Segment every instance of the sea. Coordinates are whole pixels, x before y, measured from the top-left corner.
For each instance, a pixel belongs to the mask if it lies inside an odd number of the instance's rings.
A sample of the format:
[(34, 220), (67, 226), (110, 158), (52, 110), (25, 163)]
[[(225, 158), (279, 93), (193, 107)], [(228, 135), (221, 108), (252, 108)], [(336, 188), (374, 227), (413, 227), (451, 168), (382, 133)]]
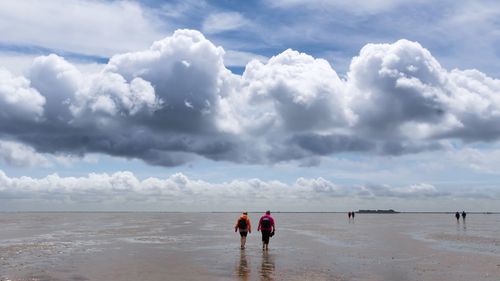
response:
[(356, 214), (355, 219), (349, 219), (346, 213), (273, 213), (276, 223), (276, 233), (271, 239), (268, 251), (262, 250), (261, 235), (257, 230), (257, 223), (262, 213), (249, 213), (253, 231), (248, 235), (245, 249), (240, 249), (240, 235), (233, 230), (240, 213), (132, 213), (56, 212), (52, 213), (0, 213), (0, 281), (96, 280), (101, 281), (136, 280), (140, 281), (173, 280), (321, 280), (399, 281), (410, 280), (500, 281), (500, 214), (469, 214), (466, 219), (457, 221), (453, 214)]

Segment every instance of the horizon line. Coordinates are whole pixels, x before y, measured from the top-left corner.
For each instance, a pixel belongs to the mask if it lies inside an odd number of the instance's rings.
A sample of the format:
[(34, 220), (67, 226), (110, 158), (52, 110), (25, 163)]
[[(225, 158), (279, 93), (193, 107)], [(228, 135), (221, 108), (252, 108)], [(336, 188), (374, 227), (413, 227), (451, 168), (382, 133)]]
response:
[[(108, 211), (103, 210), (95, 211), (57, 211), (0, 211), (0, 214), (30, 213), (171, 213), (176, 214), (183, 213), (188, 214), (192, 213), (193, 214), (197, 213), (201, 214), (220, 213), (242, 213), (242, 211)], [(395, 211), (394, 213), (378, 212), (365, 213), (361, 212), (361, 214), (365, 215), (376, 214), (388, 215), (405, 214), (453, 214), (457, 211)], [(345, 214), (350, 211), (272, 211), (271, 214), (281, 213), (312, 214), (317, 213)], [(470, 211), (466, 214), (500, 214), (500, 211)], [(264, 213), (267, 211), (246, 211), (249, 213)], [(356, 210), (355, 213), (359, 213), (359, 210)]]

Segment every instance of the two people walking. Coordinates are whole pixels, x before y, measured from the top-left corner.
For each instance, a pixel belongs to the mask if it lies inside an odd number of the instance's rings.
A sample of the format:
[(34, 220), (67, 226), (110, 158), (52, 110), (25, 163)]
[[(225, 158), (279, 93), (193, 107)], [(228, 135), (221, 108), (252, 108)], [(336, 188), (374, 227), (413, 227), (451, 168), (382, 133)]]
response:
[[(258, 224), (257, 231), (261, 231), (262, 237), (262, 250), (268, 250), (269, 240), (274, 235), (275, 231), (275, 223), (274, 219), (271, 215), (271, 212), (268, 210), (260, 219)], [(243, 213), (238, 219), (234, 228), (236, 233), (239, 230), (241, 238), (241, 249), (245, 249), (246, 239), (248, 233), (251, 233), (251, 225), (249, 217), (247, 212), (243, 212)]]
[(352, 217), (353, 220), (355, 216), (355, 212), (353, 211), (351, 211), (353, 212), (349, 211), (348, 214), (349, 221)]
[[(464, 222), (465, 222), (466, 216), (467, 215), (465, 211), (462, 211), (461, 215)], [(457, 220), (457, 222), (459, 221), (460, 217), (460, 213), (457, 211), (455, 214), (455, 216)]]

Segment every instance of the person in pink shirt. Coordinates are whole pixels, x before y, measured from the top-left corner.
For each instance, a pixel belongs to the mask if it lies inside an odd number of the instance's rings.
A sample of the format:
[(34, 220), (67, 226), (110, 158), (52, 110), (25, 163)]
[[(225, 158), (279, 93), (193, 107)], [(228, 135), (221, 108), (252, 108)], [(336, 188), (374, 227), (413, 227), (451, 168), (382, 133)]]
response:
[(269, 214), (271, 214), (269, 210), (267, 211), (266, 211), (265, 215), (260, 218), (257, 230), (262, 232), (263, 251), (264, 250), (268, 250), (269, 239), (274, 235), (275, 231), (275, 223), (273, 217)]

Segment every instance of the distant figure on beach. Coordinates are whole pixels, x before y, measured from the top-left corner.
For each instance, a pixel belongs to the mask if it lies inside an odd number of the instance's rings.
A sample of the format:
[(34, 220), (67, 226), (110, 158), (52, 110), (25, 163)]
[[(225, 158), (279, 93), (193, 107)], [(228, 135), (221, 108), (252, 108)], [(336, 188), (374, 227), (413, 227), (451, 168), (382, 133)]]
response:
[(351, 212), (349, 210), (348, 215), (349, 221), (351, 218)]
[(275, 223), (270, 211), (269, 210), (260, 218), (257, 231), (261, 231), (263, 245), (262, 243), (263, 250), (268, 250), (269, 239), (274, 235), (275, 231)]
[(464, 211), (462, 211), (462, 218), (464, 222), (466, 218), (466, 212)]
[(458, 211), (455, 213), (455, 216), (457, 220), (457, 223), (459, 221), (460, 217), (460, 215)]
[(251, 225), (249, 217), (247, 212), (243, 212), (241, 216), (238, 219), (236, 223), (234, 228), (236, 233), (239, 229), (241, 240), (241, 249), (245, 249), (246, 239), (248, 233), (251, 233)]
[(351, 212), (352, 219), (354, 220), (355, 214), (354, 210), (353, 212)]

